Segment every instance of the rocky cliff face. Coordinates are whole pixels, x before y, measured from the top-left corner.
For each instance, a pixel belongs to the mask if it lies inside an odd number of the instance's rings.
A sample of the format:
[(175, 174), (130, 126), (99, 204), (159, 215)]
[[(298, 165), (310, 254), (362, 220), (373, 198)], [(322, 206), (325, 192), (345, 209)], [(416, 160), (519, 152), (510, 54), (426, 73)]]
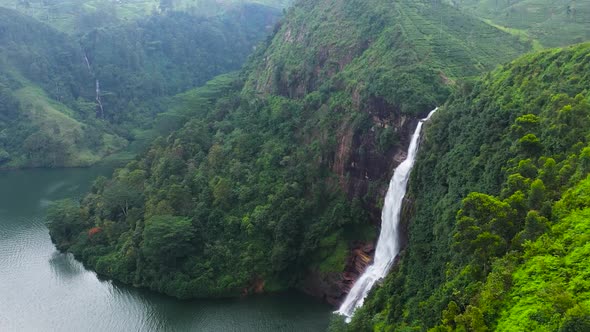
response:
[[(310, 117), (317, 118), (318, 127), (323, 126), (304, 139), (308, 144), (316, 140), (326, 147), (322, 160), (332, 173), (327, 182), (341, 190), (352, 200), (358, 199), (370, 214), (372, 223), (377, 231), (380, 223), (382, 201), (394, 168), (404, 160), (411, 135), (419, 118), (444, 101), (458, 78), (476, 73), (514, 56), (525, 48), (503, 33), (474, 19), (468, 18), (448, 6), (424, 1), (361, 1), (357, 0), (319, 1), (302, 0), (290, 10), (285, 21), (276, 27), (274, 35), (251, 63), (252, 70), (247, 80), (246, 89), (263, 96), (275, 95), (300, 100), (320, 99), (310, 111)], [(341, 272), (328, 274), (311, 271), (302, 286), (304, 290), (336, 305), (348, 291), (352, 283), (371, 261), (374, 242), (351, 243), (345, 269)], [(487, 45), (490, 39), (511, 41), (504, 44), (514, 44), (502, 50)], [(460, 41), (459, 35), (469, 35), (474, 38), (467, 45)], [(475, 54), (472, 50), (478, 47), (485, 51)], [(432, 38), (433, 31), (437, 32), (439, 38)]]
[(321, 298), (328, 303), (334, 306), (338, 306), (344, 299), (352, 287), (354, 283), (372, 261), (375, 247), (372, 243), (365, 244), (361, 243), (354, 243), (349, 253), (344, 271), (339, 273), (335, 273), (323, 274), (316, 271), (310, 271), (307, 276), (302, 285), (302, 290), (308, 294)]
[[(582, 248), (574, 241), (585, 237), (576, 222), (587, 223), (587, 219), (572, 217), (567, 210), (571, 207), (579, 214), (588, 204), (588, 163), (584, 162), (588, 151), (587, 123), (590, 112), (589, 80), (580, 77), (590, 75), (590, 44), (580, 44), (566, 48), (528, 54), (481, 77), (469, 91), (459, 90), (425, 128), (420, 154), (417, 158), (404, 214), (411, 216), (407, 231), (408, 246), (399, 266), (365, 302), (363, 307), (344, 330), (354, 331), (385, 330), (566, 330), (574, 325), (579, 330), (589, 330), (585, 325), (575, 325), (588, 317), (587, 311), (575, 316), (555, 303), (557, 298), (568, 298), (568, 307), (574, 307), (585, 296), (583, 291), (560, 288), (557, 296), (546, 296), (548, 290), (565, 272), (571, 277), (588, 273), (589, 264), (559, 264), (574, 261), (571, 257)], [(533, 216), (544, 221), (541, 227), (531, 227)], [(536, 185), (541, 187), (545, 195), (537, 195)], [(535, 145), (522, 144), (534, 137)], [(547, 249), (559, 247), (557, 253)], [(562, 242), (562, 236), (571, 240)]]
[[(368, 108), (363, 110), (370, 118), (370, 129), (365, 132), (342, 131), (338, 137), (339, 143), (331, 169), (338, 176), (340, 188), (347, 193), (350, 199), (364, 197), (372, 190), (376, 191), (366, 198), (366, 207), (370, 209), (375, 225), (379, 225), (381, 212), (380, 205), (386, 191), (388, 182), (392, 175), (395, 168), (405, 159), (411, 134), (418, 120), (415, 116), (402, 115), (391, 106), (386, 104), (379, 104), (379, 108)], [(386, 149), (380, 149), (378, 131), (388, 130), (393, 133), (392, 142)], [(376, 188), (370, 187), (377, 184)]]
[(349, 9), (352, 1), (340, 0), (330, 2), (305, 0), (299, 2), (290, 11), (287, 19), (276, 27), (276, 34), (260, 58), (249, 83), (258, 93), (269, 94), (275, 94), (292, 98), (302, 98), (314, 91), (342, 70), (370, 46), (369, 38), (361, 33), (363, 29), (362, 24)]
[[(372, 129), (364, 133), (354, 133), (343, 131), (343, 135), (338, 137), (339, 144), (331, 169), (337, 175), (339, 187), (352, 199), (362, 198), (364, 208), (370, 213), (371, 221), (377, 232), (380, 228), (381, 218), (381, 205), (386, 192), (389, 181), (395, 169), (406, 157), (410, 137), (418, 121), (416, 117), (392, 114), (388, 120), (377, 116), (372, 117)], [(375, 241), (365, 242), (356, 242), (351, 244), (345, 268), (341, 273), (323, 274), (311, 271), (304, 283), (303, 290), (309, 294), (323, 298), (329, 303), (335, 306), (340, 304), (356, 280), (371, 262), (376, 244)], [(398, 143), (383, 152), (379, 151), (374, 128), (392, 128), (400, 138)]]

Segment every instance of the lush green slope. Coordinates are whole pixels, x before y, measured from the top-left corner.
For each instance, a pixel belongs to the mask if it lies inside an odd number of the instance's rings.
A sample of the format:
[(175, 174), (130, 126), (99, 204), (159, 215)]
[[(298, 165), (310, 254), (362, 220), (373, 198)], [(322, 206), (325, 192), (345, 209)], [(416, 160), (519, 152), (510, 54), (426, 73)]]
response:
[(279, 17), (279, 12), (271, 8), (257, 5), (245, 5), (238, 10), (229, 11), (220, 16), (201, 18), (178, 12), (172, 12), (162, 15), (156, 15), (127, 24), (94, 29), (80, 38), (80, 45), (83, 50), (94, 78), (100, 82), (105, 118), (114, 123), (130, 123), (129, 128), (137, 127), (147, 115), (147, 123), (151, 121), (151, 115), (162, 111), (167, 105), (160, 104), (162, 97), (171, 96), (203, 84), (208, 80), (218, 75), (239, 69), (259, 41), (263, 40)]
[[(443, 4), (424, 1), (403, 1), (389, 2), (372, 0), (363, 5), (354, 1), (315, 2), (317, 1), (300, 1), (289, 12), (290, 18), (281, 28), (270, 45), (258, 59), (250, 84), (256, 91), (272, 93), (293, 97), (299, 97), (317, 90), (327, 79), (339, 74), (334, 80), (363, 100), (372, 95), (378, 98), (385, 98), (389, 104), (405, 103), (416, 111), (422, 111), (440, 101), (442, 91), (435, 91), (443, 83), (451, 84), (453, 78), (473, 76), (513, 58), (527, 50), (517, 39)], [(409, 97), (413, 93), (422, 98)]]
[(88, 74), (83, 62), (83, 55), (79, 47), (66, 36), (30, 18), (18, 14), (12, 11), (0, 8), (0, 90), (0, 97), (3, 102), (0, 112), (0, 167), (39, 166), (64, 166), (87, 165), (125, 144), (124, 140), (118, 138), (94, 117), (94, 109), (82, 102), (86, 96), (93, 96), (92, 76)]
[(290, 0), (249, 0), (245, 1), (237, 0), (218, 1), (214, 0), (163, 0), (159, 1), (139, 0), (112, 1), (94, 0), (75, 1), (69, 0), (55, 0), (51, 1), (33, 0), (0, 0), (0, 6), (16, 10), (22, 13), (35, 18), (63, 32), (70, 34), (86, 33), (96, 28), (132, 23), (147, 17), (171, 11), (182, 12), (199, 17), (211, 17), (218, 16), (230, 11), (240, 10), (246, 4), (262, 5), (278, 9), (286, 8), (289, 4)]
[[(2, 98), (6, 100), (0, 121), (0, 151), (1, 155), (0, 168), (52, 166), (82, 166), (91, 164), (126, 145), (127, 141), (135, 139), (139, 129), (150, 125), (155, 114), (161, 112), (169, 105), (166, 98), (202, 84), (217, 75), (239, 69), (253, 48), (266, 34), (280, 13), (272, 8), (256, 5), (246, 5), (235, 11), (229, 11), (220, 16), (201, 18), (174, 12), (142, 19), (132, 23), (95, 29), (80, 37), (69, 36), (35, 20), (11, 10), (0, 8), (0, 81)], [(96, 101), (96, 84), (100, 87), (101, 109)]]
[(384, 330), (485, 331), (489, 330), (584, 331), (589, 328), (588, 285), (586, 279), (589, 267), (585, 258), (588, 192), (590, 122), (590, 43), (559, 50), (551, 50), (523, 57), (488, 74), (472, 86), (458, 91), (428, 125), (411, 183), (412, 212), (409, 221), (409, 243), (400, 263), (380, 288), (376, 289), (348, 328), (353, 331)]
[(590, 40), (590, 1), (565, 0), (561, 1), (545, 0), (523, 0), (509, 1), (487, 0), (446, 0), (450, 3), (467, 12), (484, 19), (524, 39), (534, 40), (546, 47), (564, 46)]
[(51, 234), (60, 249), (67, 250), (105, 276), (181, 297), (226, 296), (252, 291), (272, 291), (296, 286), (337, 302), (347, 288), (342, 272), (350, 268), (350, 250), (361, 244), (374, 241), (375, 231), (371, 224), (378, 221), (380, 200), (394, 166), (399, 162), (417, 118), (447, 98), (456, 78), (474, 75), (527, 49), (515, 38), (442, 4), (425, 1), (299, 1), (263, 48), (259, 49), (236, 82), (227, 82), (227, 89), (213, 94), (208, 104), (186, 105), (195, 115), (182, 129), (156, 141), (147, 153), (114, 174), (113, 179), (101, 179), (80, 205), (69, 201), (55, 207), (49, 217)]

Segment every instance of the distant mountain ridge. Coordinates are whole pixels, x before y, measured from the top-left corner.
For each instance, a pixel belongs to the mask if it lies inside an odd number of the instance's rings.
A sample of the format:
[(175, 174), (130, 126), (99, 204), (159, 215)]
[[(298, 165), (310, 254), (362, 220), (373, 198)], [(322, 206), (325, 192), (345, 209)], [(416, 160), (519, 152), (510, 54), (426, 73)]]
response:
[(560, 1), (544, 0), (522, 0), (508, 1), (486, 0), (447, 0), (445, 1), (467, 13), (483, 19), (487, 22), (497, 26), (523, 39), (539, 43), (542, 47), (553, 47), (564, 46), (574, 43), (578, 43), (590, 40), (590, 2), (582, 0), (564, 0)]
[(0, 120), (0, 168), (87, 166), (124, 147), (151, 125), (153, 117), (167, 108), (166, 98), (203, 84), (214, 76), (239, 69), (254, 47), (266, 34), (281, 14), (278, 10), (250, 3), (238, 10), (212, 17), (194, 17), (188, 14), (173, 12), (141, 19), (128, 24), (97, 28), (81, 36), (69, 35), (16, 11), (0, 7), (0, 80), (2, 99), (8, 101), (3, 105)]
[(266, 6), (279, 10), (285, 8), (290, 4), (291, 0), (164, 0), (157, 1), (137, 0), (119, 0), (115, 1), (91, 0), (55, 0), (51, 1), (37, 0), (0, 0), (0, 6), (16, 10), (50, 25), (59, 30), (71, 34), (84, 33), (96, 28), (115, 25), (128, 24), (140, 19), (155, 15), (163, 14), (170, 11), (184, 12), (193, 16), (206, 17), (218, 16), (230, 11), (238, 10), (244, 6), (249, 4)]

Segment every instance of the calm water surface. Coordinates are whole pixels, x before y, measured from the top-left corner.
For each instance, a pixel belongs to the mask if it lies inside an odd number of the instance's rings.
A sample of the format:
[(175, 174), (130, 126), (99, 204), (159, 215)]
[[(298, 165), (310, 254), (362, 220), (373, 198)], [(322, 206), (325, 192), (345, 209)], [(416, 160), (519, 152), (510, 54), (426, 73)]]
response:
[(109, 175), (111, 167), (96, 167), (88, 169), (36, 170), (0, 172), (0, 331), (326, 331), (331, 308), (301, 294), (286, 294), (254, 297), (243, 299), (208, 301), (183, 301), (98, 279), (95, 273), (87, 270), (71, 256), (58, 253), (50, 240), (43, 216), (46, 208), (52, 201), (68, 197), (78, 197), (87, 190), (95, 177), (102, 174)]

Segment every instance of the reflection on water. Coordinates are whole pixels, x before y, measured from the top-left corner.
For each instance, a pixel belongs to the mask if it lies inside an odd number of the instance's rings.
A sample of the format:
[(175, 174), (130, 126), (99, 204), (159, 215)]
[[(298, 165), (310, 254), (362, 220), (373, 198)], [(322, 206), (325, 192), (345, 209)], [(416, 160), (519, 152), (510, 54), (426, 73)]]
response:
[(64, 181), (60, 181), (50, 185), (45, 191), (45, 193), (49, 195), (54, 193), (59, 189), (65, 185), (66, 185), (66, 182)]
[(109, 175), (110, 168), (92, 168), (88, 169), (49, 170), (32, 170), (0, 173), (0, 331), (248, 331), (322, 331), (326, 329), (331, 308), (299, 294), (268, 295), (244, 299), (208, 301), (182, 301), (109, 281), (101, 280), (92, 272), (88, 271), (70, 255), (58, 253), (51, 242), (43, 218), (44, 211), (51, 202), (68, 197), (77, 197), (89, 188), (91, 182), (97, 175)]
[(80, 274), (85, 272), (85, 270), (81, 264), (74, 259), (73, 255), (69, 254), (65, 254), (55, 251), (51, 256), (49, 260), (49, 264), (51, 271), (53, 275), (57, 281), (65, 284), (72, 279), (79, 276)]

